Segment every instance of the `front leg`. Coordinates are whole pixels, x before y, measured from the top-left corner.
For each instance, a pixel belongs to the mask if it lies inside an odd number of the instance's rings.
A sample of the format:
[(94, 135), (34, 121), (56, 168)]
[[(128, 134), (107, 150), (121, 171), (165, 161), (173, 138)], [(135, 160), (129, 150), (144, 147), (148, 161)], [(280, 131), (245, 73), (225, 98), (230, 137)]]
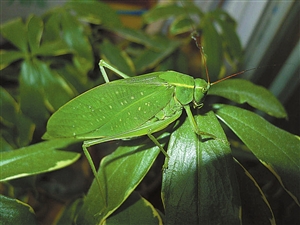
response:
[(110, 82), (106, 72), (104, 68), (105, 67), (116, 73), (116, 74), (125, 79), (128, 78), (129, 78), (129, 76), (120, 71), (109, 64), (103, 60), (101, 59), (99, 63), (99, 67), (104, 79), (106, 83), (109, 83)]

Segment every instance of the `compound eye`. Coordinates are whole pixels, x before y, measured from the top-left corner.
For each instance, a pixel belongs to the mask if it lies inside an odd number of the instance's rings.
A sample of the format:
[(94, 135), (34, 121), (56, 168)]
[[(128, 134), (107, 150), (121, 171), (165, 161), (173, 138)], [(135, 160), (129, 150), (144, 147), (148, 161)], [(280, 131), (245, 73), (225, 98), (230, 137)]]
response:
[(202, 87), (201, 89), (202, 93), (206, 93), (207, 92), (207, 88), (206, 87)]

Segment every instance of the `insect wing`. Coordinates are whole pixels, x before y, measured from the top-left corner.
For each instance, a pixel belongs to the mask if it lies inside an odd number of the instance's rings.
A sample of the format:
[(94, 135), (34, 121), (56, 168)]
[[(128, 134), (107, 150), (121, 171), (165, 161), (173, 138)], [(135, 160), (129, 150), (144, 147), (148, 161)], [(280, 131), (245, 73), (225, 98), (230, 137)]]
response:
[(115, 81), (94, 88), (75, 98), (63, 106), (56, 112), (52, 116), (49, 120), (47, 126), (46, 138), (54, 138), (73, 137), (81, 139), (88, 139), (115, 136), (118, 134), (135, 129), (148, 121), (152, 118), (169, 103), (173, 95), (174, 88), (153, 73), (147, 75)]

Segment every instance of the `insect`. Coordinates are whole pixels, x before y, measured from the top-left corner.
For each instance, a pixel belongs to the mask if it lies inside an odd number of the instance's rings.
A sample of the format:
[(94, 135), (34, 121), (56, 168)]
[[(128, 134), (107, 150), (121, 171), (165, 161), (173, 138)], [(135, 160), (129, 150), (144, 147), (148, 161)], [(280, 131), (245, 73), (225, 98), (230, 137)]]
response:
[[(83, 150), (91, 165), (94, 174), (96, 175), (96, 171), (87, 150), (88, 147), (111, 140), (126, 139), (146, 135), (158, 146), (166, 158), (164, 168), (168, 167), (169, 156), (153, 135), (153, 133), (160, 131), (179, 118), (184, 108), (195, 133), (200, 136), (206, 135), (214, 139), (219, 139), (212, 134), (202, 132), (197, 125), (192, 114), (190, 104), (195, 108), (201, 108), (205, 97), (210, 87), (215, 84), (221, 81), (245, 72), (246, 70), (233, 74), (210, 84), (208, 73), (206, 68), (207, 81), (174, 71), (155, 72), (135, 77), (129, 77), (103, 60), (100, 60), (99, 66), (106, 83), (89, 90), (70, 101), (55, 112), (48, 121), (45, 139), (58, 138), (76, 138), (84, 141), (82, 146)], [(125, 79), (110, 82), (106, 73), (105, 68), (109, 69)], [(198, 48), (202, 50), (197, 41), (195, 34), (193, 32), (192, 37), (195, 41)], [(205, 60), (203, 65), (207, 66)]]

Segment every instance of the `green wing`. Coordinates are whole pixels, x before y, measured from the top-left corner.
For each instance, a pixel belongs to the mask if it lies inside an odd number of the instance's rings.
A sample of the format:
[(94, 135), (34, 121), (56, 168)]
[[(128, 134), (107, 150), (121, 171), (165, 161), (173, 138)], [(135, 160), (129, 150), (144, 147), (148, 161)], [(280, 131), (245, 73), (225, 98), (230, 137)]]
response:
[(143, 125), (151, 119), (167, 105), (173, 97), (174, 90), (174, 86), (171, 86), (154, 73), (137, 77), (120, 80), (101, 85), (90, 90), (75, 98), (63, 106), (56, 112), (50, 118), (47, 125), (47, 132), (44, 136), (48, 139), (53, 138), (63, 138), (72, 137), (80, 139), (90, 139), (114, 136), (134, 130)]

